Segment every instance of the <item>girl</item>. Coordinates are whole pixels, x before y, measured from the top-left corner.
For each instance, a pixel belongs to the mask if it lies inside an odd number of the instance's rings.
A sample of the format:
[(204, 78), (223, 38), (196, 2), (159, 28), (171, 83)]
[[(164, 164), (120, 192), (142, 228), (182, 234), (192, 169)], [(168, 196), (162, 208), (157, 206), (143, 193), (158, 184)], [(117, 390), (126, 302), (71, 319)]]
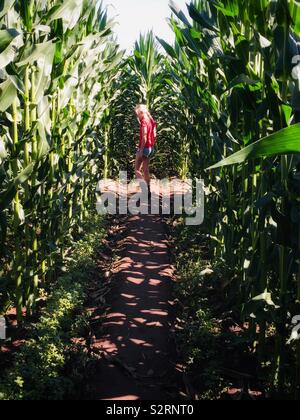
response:
[(154, 147), (156, 142), (157, 127), (156, 123), (152, 117), (146, 105), (138, 104), (135, 109), (135, 112), (138, 118), (140, 125), (140, 132), (139, 145), (136, 156), (135, 169), (136, 178), (139, 180), (143, 180), (147, 183), (148, 187), (148, 191), (150, 192), (150, 182), (151, 182), (149, 165), (151, 157), (154, 151)]

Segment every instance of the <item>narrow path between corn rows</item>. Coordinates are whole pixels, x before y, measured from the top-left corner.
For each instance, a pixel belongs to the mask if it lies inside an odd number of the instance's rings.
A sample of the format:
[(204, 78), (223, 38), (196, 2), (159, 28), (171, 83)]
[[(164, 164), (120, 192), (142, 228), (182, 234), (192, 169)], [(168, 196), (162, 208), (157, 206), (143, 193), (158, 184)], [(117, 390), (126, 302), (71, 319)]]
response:
[(157, 399), (161, 400), (178, 398), (178, 384), (180, 375), (176, 366), (176, 352), (173, 337), (173, 328), (175, 316), (174, 305), (172, 298), (172, 292), (174, 281), (174, 269), (171, 264), (168, 244), (164, 222), (159, 217), (150, 215), (142, 216), (132, 216), (128, 218), (125, 237), (118, 244), (120, 259), (115, 282), (112, 292), (108, 299), (109, 307), (104, 320), (104, 328), (97, 336), (93, 346), (98, 351), (105, 351), (93, 385), (96, 399), (127, 400), (145, 399), (152, 400)]

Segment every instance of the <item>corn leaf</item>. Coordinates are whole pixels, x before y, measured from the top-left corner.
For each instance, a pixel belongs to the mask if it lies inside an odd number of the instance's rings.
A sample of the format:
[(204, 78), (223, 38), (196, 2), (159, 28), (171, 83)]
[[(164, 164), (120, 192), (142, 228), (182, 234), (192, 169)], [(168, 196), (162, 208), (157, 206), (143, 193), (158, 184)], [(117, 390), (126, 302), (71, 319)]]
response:
[(20, 172), (16, 178), (9, 182), (4, 191), (1, 191), (0, 196), (0, 209), (4, 210), (4, 209), (8, 207), (12, 201), (16, 193), (18, 186), (23, 184), (24, 183), (29, 179), (32, 174), (34, 170), (34, 164), (32, 163)]
[(170, 1), (169, 5), (172, 11), (186, 26), (191, 27), (191, 25), (189, 21), (188, 20), (185, 15), (176, 3), (172, 0), (170, 0)]
[(3, 69), (15, 59), (17, 53), (19, 48), (23, 46), (23, 38), (22, 33), (14, 29), (0, 30), (0, 69)]
[[(17, 67), (22, 67), (27, 65), (28, 64), (33, 64), (38, 61), (43, 60), (44, 63), (45, 59), (48, 64), (48, 69), (50, 65), (49, 61), (49, 57), (52, 58), (52, 62), (54, 56), (55, 46), (52, 41), (48, 41), (43, 43), (34, 45), (34, 47), (27, 53), (27, 57), (25, 58), (21, 61), (17, 63), (16, 62)], [(50, 59), (51, 64), (52, 66), (52, 63)], [(48, 70), (50, 74), (51, 70), (50, 71)]]
[(2, 139), (0, 137), (0, 157), (1, 159), (5, 159), (7, 157), (7, 153), (6, 150), (5, 145)]
[(0, 19), (12, 8), (15, 2), (15, 0), (0, 0)]
[(210, 18), (205, 12), (200, 13), (197, 9), (193, 3), (191, 3), (188, 7), (189, 13), (192, 19), (196, 21), (199, 25), (203, 27), (211, 30), (217, 32), (219, 32), (219, 28), (215, 27), (214, 23)]
[(6, 80), (6, 81), (0, 84), (0, 112), (4, 112), (10, 107), (17, 96), (17, 90), (14, 84), (11, 80)]
[(73, 29), (77, 23), (81, 15), (83, 3), (83, 0), (65, 0), (60, 3), (57, 7), (57, 5), (52, 8), (49, 13), (48, 20), (48, 24), (55, 20), (62, 19), (64, 23), (65, 29)]
[(248, 160), (263, 157), (267, 157), (277, 155), (300, 153), (300, 124), (294, 125), (279, 131), (256, 142), (250, 145), (227, 158), (208, 168), (210, 170), (225, 166), (242, 163)]

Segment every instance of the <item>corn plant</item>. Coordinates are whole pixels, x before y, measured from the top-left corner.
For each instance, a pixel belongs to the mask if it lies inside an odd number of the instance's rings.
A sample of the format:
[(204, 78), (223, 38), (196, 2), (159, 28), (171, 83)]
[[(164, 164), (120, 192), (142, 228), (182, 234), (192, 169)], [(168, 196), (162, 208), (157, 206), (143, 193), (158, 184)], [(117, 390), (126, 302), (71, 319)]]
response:
[[(188, 6), (189, 17), (171, 1), (170, 6), (173, 14), (170, 23), (176, 38), (174, 45), (170, 45), (163, 40), (159, 40), (168, 55), (172, 68), (173, 92), (182, 92), (178, 100), (183, 104), (180, 118), (182, 135), (189, 133), (180, 148), (187, 161), (188, 171), (205, 179), (208, 193), (207, 222), (216, 260), (221, 260), (229, 266), (232, 273), (226, 284), (232, 307), (241, 313), (241, 319), (249, 320), (253, 338), (253, 348), (262, 364), (270, 361), (267, 352), (270, 342), (268, 331), (273, 325), (277, 329), (271, 362), (273, 390), (281, 392), (292, 382), (294, 389), (299, 388), (299, 347), (289, 348), (286, 344), (289, 332), (288, 327), (290, 314), (299, 311), (299, 270), (298, 266), (299, 240), (298, 170), (299, 166), (299, 127), (293, 124), (299, 122), (299, 74), (295, 56), (299, 55), (299, 30), (300, 8), (296, 1), (281, 0), (270, 2), (264, 0), (256, 2), (231, 0), (210, 2), (205, 0), (192, 1)], [(295, 362), (297, 374), (295, 378), (292, 366), (287, 368), (288, 360)], [(192, 121), (192, 129), (187, 122)], [(254, 143), (263, 137), (262, 142)], [(210, 165), (212, 170), (206, 170)]]
[[(116, 174), (120, 169), (126, 170), (128, 174), (133, 175), (135, 153), (138, 142), (139, 126), (134, 111), (136, 103), (146, 103), (158, 124), (158, 136), (155, 157), (152, 162), (152, 168), (156, 176), (175, 175), (181, 158), (174, 147), (180, 134), (177, 130), (179, 113), (174, 112), (180, 94), (169, 87), (174, 85), (172, 79), (173, 75), (169, 61), (158, 51), (158, 45), (152, 32), (145, 35), (140, 35), (139, 39), (135, 44), (133, 55), (128, 57), (122, 64), (122, 68), (113, 88), (117, 94), (110, 111), (111, 120), (110, 124), (109, 147), (112, 165), (112, 173)], [(165, 161), (169, 161), (166, 167)]]
[(105, 170), (101, 160), (104, 153), (105, 117), (113, 96), (111, 85), (123, 55), (112, 37), (112, 21), (108, 20), (106, 10), (95, 0), (36, 1), (28, 0), (16, 1), (6, 0), (0, 4), (0, 108), (1, 130), (0, 136), (1, 156), (0, 228), (1, 232), (1, 304), (4, 308), (12, 301), (16, 303), (19, 321), (21, 321), (23, 308), (27, 307), (28, 315), (34, 308), (40, 286), (45, 286), (45, 281), (53, 280), (75, 228), (78, 229), (95, 203), (96, 182)]

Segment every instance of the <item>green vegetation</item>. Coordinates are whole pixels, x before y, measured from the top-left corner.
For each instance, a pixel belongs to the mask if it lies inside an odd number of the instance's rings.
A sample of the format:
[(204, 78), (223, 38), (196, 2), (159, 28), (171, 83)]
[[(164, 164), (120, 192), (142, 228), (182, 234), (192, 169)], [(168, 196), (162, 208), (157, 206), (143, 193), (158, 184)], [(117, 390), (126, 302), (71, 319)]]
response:
[(265, 398), (268, 393), (272, 376), (272, 370), (270, 365), (260, 366), (254, 345), (253, 331), (249, 328), (249, 324), (241, 319), (240, 309), (237, 299), (237, 292), (231, 282), (236, 272), (221, 259), (217, 260), (213, 257), (214, 247), (206, 232), (207, 226), (200, 229), (188, 228), (181, 221), (175, 220), (175, 225), (172, 229), (176, 256), (176, 264), (178, 280), (175, 291), (178, 302), (178, 344), (185, 367), (189, 385), (188, 389), (191, 397), (198, 400), (213, 399), (230, 399), (230, 393), (235, 394), (236, 399), (251, 399), (255, 397)]
[(30, 337), (15, 356), (13, 365), (0, 373), (0, 399), (17, 400), (47, 400), (80, 399), (88, 392), (88, 376), (91, 371), (93, 356), (89, 354), (86, 341), (90, 331), (90, 314), (85, 308), (89, 290), (96, 280), (101, 282), (97, 265), (98, 254), (103, 248), (103, 240), (106, 236), (106, 229), (102, 218), (92, 217), (85, 226), (85, 233), (71, 249), (62, 273), (47, 295), (42, 297), (46, 302), (46, 306), (42, 310), (38, 322), (25, 324), (26, 330), (26, 336)]
[(14, 1), (8, 0), (0, 3), (0, 79), (0, 117), (1, 121), (0, 142), (0, 178), (1, 182), (0, 205), (0, 257), (1, 265), (0, 304), (1, 312), (13, 302), (17, 307), (19, 321), (21, 321), (22, 308), (26, 307), (29, 314), (34, 308), (39, 288), (56, 278), (56, 268), (60, 266), (66, 249), (66, 238), (70, 238), (86, 218), (89, 210), (95, 207), (96, 182), (107, 172), (107, 164), (102, 165), (107, 134), (105, 122), (113, 95), (111, 84), (119, 69), (118, 65), (123, 55), (113, 40), (111, 33), (112, 23), (96, 0), (64, 0), (36, 2), (31, 0)]
[[(160, 41), (170, 58), (174, 91), (179, 91), (178, 100), (188, 117), (189, 124), (177, 126), (185, 146), (189, 151), (187, 166), (189, 175), (205, 179), (207, 197), (205, 234), (210, 238), (209, 246), (212, 251), (210, 258), (211, 268), (215, 274), (222, 267), (222, 282), (229, 309), (234, 313), (234, 321), (240, 324), (249, 323), (250, 343), (248, 352), (254, 354), (261, 368), (268, 367), (268, 375), (264, 372), (266, 382), (273, 395), (294, 397), (299, 400), (300, 358), (300, 343), (295, 341), (287, 345), (291, 330), (292, 317), (300, 313), (299, 254), (299, 154), (290, 155), (299, 151), (299, 76), (296, 57), (299, 53), (299, 26), (300, 12), (299, 3), (291, 0), (265, 1), (233, 0), (212, 2), (201, 0), (190, 3), (188, 17), (171, 2), (171, 8), (175, 16), (171, 21), (176, 37), (175, 47)], [(207, 171), (208, 167), (218, 169)], [(200, 299), (198, 309), (202, 309)], [(189, 132), (188, 138), (183, 137)]]

